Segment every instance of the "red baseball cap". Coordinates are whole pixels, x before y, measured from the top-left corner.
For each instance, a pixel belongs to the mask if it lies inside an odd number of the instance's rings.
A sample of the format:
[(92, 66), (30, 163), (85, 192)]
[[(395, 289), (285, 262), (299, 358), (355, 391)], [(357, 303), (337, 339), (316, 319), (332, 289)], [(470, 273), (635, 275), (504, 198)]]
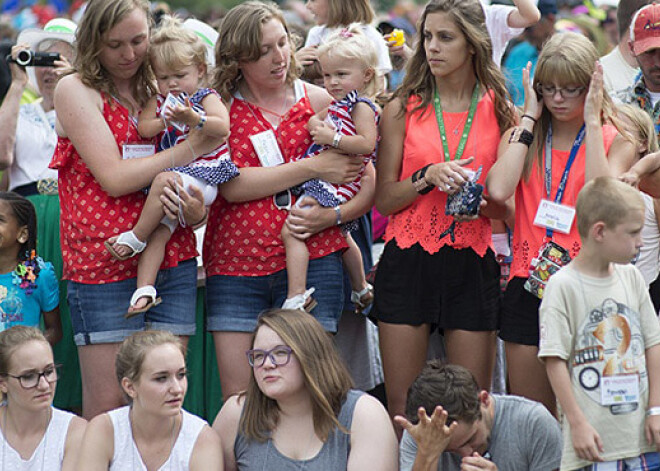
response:
[(634, 16), (630, 28), (630, 38), (632, 49), (635, 55), (641, 54), (651, 49), (660, 48), (660, 4), (653, 3), (642, 8), (637, 11)]

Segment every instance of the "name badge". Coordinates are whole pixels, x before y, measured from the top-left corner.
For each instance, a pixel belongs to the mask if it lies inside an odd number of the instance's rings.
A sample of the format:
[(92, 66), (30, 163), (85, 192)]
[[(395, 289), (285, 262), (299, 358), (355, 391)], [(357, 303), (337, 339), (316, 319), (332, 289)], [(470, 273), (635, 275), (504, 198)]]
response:
[(601, 404), (605, 406), (630, 403), (639, 403), (639, 379), (637, 374), (631, 375), (626, 375), (604, 376), (601, 380)]
[(535, 225), (543, 227), (566, 234), (570, 232), (576, 212), (573, 207), (556, 203), (545, 199), (543, 199), (539, 205), (534, 221)]
[(155, 144), (123, 144), (122, 159), (127, 160), (127, 159), (140, 158), (151, 156), (155, 154)]
[(262, 167), (273, 167), (284, 163), (284, 159), (276, 139), (274, 132), (272, 130), (268, 130), (249, 137), (251, 141), (259, 159)]

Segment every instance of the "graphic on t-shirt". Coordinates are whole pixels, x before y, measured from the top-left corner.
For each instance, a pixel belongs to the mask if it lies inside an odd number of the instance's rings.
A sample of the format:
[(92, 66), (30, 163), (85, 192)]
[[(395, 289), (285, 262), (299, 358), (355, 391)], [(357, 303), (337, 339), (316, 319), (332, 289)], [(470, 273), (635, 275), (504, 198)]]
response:
[(8, 288), (0, 285), (0, 330), (4, 330), (19, 322), (23, 321), (23, 303), (15, 288)]
[(612, 414), (622, 414), (631, 412), (637, 409), (640, 395), (647, 389), (647, 376), (643, 338), (641, 332), (639, 313), (620, 303), (608, 298), (598, 307), (592, 310), (578, 330), (572, 365), (572, 373), (575, 384), (579, 384), (587, 396), (599, 404), (608, 406)]

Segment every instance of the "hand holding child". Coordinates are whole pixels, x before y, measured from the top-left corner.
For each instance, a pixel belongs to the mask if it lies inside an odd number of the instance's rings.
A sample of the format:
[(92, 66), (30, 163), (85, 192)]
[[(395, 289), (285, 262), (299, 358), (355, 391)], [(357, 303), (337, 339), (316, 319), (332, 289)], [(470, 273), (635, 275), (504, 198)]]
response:
[(594, 429), (592, 425), (585, 420), (576, 426), (572, 427), (571, 432), (573, 445), (577, 455), (583, 459), (594, 462), (603, 462), (600, 453), (604, 451), (603, 443), (598, 432)]

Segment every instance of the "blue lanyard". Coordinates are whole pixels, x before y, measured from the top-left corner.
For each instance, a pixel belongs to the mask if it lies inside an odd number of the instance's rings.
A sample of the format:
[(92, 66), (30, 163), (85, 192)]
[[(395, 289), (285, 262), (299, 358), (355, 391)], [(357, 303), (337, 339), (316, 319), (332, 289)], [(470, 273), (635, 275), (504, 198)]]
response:
[[(573, 164), (578, 151), (584, 140), (586, 129), (584, 123), (579, 131), (571, 148), (568, 160), (560, 181), (554, 201), (556, 204), (561, 204), (570, 170)], [(552, 169), (552, 127), (550, 124), (546, 138), (544, 159), (545, 165), (545, 170), (544, 177), (547, 199), (551, 201)], [(546, 227), (546, 234), (548, 238), (552, 238), (554, 232), (550, 229)]]

